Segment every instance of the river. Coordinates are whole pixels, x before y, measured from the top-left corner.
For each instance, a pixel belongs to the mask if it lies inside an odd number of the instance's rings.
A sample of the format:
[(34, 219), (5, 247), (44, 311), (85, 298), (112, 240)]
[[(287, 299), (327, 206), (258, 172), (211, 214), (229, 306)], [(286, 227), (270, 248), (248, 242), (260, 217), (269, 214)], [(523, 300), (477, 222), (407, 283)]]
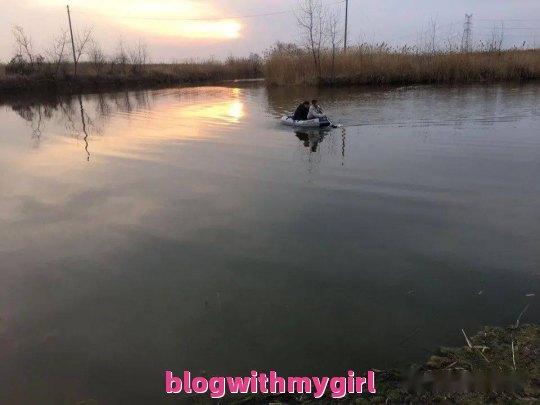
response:
[[(453, 87), (415, 87), (384, 89), (267, 88), (259, 84), (232, 84), (224, 86), (125, 92), (64, 97), (49, 95), (0, 101), (0, 404), (69, 404), (92, 399), (105, 404), (144, 404), (177, 401), (164, 393), (165, 370), (208, 375), (249, 375), (250, 370), (275, 370), (284, 375), (343, 375), (348, 370), (384, 369), (423, 361), (437, 346), (465, 344), (461, 329), (473, 335), (483, 325), (510, 325), (527, 304), (532, 304), (521, 322), (540, 322), (540, 188), (540, 88), (539, 84)], [(317, 97), (331, 119), (344, 127), (325, 131), (296, 131), (281, 125), (278, 118), (303, 100)]]

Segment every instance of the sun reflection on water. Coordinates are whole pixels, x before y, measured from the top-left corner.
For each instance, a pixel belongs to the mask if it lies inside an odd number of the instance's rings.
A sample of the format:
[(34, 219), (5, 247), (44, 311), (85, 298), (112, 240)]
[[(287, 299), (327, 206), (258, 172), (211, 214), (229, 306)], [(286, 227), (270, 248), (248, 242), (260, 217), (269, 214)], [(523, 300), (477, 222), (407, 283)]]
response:
[(213, 88), (214, 97), (209, 100), (199, 100), (195, 103), (182, 104), (178, 105), (171, 105), (167, 107), (168, 113), (174, 119), (187, 119), (197, 127), (202, 123), (217, 126), (234, 124), (238, 124), (246, 115), (243, 101), (241, 99), (241, 91), (237, 88), (232, 89), (224, 88)]
[(14, 109), (24, 120), (32, 133), (38, 132), (40, 136), (32, 136), (35, 148), (39, 149), (39, 153), (25, 156), (23, 165), (30, 170), (37, 170), (48, 165), (51, 160), (71, 158), (77, 160), (81, 158), (93, 162), (107, 156), (112, 156), (142, 160), (155, 160), (156, 147), (165, 142), (170, 142), (177, 145), (192, 141), (208, 141), (227, 136), (231, 129), (242, 124), (243, 119), (247, 116), (242, 90), (238, 88), (214, 87), (206, 87), (195, 89), (176, 89), (171, 91), (118, 93), (93, 97), (76, 97), (72, 99), (58, 100), (58, 104), (43, 107), (35, 106)]

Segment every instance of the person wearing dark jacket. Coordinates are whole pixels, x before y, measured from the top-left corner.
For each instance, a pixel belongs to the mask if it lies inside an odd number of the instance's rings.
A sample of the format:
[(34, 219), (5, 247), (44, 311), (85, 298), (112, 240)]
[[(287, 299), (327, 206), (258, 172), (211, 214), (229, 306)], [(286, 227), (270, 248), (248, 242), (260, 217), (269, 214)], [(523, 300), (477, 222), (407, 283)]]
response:
[(293, 119), (296, 121), (307, 120), (308, 115), (310, 107), (310, 105), (309, 101), (306, 101), (299, 105), (294, 114)]

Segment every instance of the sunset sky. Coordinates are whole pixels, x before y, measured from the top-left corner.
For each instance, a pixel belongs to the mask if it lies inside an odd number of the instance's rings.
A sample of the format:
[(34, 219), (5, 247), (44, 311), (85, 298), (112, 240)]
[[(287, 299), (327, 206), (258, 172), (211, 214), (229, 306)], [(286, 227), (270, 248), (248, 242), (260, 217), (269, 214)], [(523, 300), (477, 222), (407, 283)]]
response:
[[(298, 2), (294, 0), (251, 1), (245, 0), (90, 0), (70, 0), (74, 30), (92, 27), (95, 35), (107, 52), (113, 52), (121, 39), (128, 45), (141, 41), (147, 44), (152, 61), (156, 62), (211, 57), (222, 58), (231, 54), (241, 56), (248, 55), (251, 51), (260, 53), (277, 41), (300, 42), (294, 15)], [(540, 0), (455, 0), (451, 2), (439, 0), (350, 0), (350, 21), (349, 38), (352, 43), (360, 41), (375, 42), (386, 41), (394, 45), (417, 44), (420, 40), (420, 33), (427, 28), (429, 21), (437, 21), (439, 42), (450, 40), (459, 42), (463, 28), (464, 13), (474, 13), (474, 37), (476, 41), (487, 38), (496, 23), (495, 18), (504, 20), (506, 45), (540, 43)], [(0, 20), (0, 61), (7, 62), (14, 52), (10, 33), (13, 26), (20, 25), (31, 35), (38, 54), (51, 45), (53, 37), (63, 28), (67, 29), (66, 0), (0, 0), (1, 9)], [(332, 10), (344, 16), (344, 4), (336, 0), (322, 0)]]

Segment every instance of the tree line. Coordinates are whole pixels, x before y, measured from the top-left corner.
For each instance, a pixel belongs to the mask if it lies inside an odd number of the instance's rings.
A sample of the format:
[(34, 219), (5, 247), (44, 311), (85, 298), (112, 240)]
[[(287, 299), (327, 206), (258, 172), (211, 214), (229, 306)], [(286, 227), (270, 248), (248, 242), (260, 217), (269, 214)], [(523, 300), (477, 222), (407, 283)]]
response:
[(65, 76), (71, 73), (76, 74), (78, 67), (83, 60), (90, 64), (96, 74), (101, 75), (108, 66), (110, 73), (141, 73), (149, 60), (148, 52), (146, 44), (140, 40), (134, 47), (127, 46), (122, 39), (119, 40), (116, 50), (113, 54), (107, 55), (99, 43), (94, 37), (92, 28), (86, 28), (74, 34), (72, 47), (70, 36), (68, 30), (63, 30), (52, 39), (48, 47), (39, 51), (35, 49), (33, 38), (20, 26), (15, 26), (12, 30), (12, 36), (15, 48), (15, 54), (6, 66), (6, 73), (26, 75), (37, 74), (46, 74), (56, 77)]

